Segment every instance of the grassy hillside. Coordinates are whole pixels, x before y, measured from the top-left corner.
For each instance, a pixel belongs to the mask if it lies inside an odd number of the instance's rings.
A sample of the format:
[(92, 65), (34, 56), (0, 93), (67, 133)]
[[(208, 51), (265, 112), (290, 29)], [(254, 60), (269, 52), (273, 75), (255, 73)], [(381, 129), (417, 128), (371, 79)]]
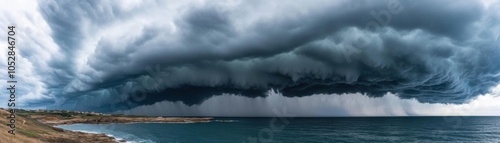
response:
[(15, 135), (9, 134), (10, 127), (6, 125), (9, 123), (9, 119), (7, 117), (11, 114), (4, 110), (0, 110), (0, 116), (3, 118), (0, 118), (0, 143), (42, 143), (47, 142), (62, 143), (60, 142), (69, 143), (73, 143), (96, 142), (115, 142), (112, 137), (108, 137), (102, 134), (91, 134), (76, 132), (68, 131), (53, 127), (42, 123), (30, 118), (30, 114), (25, 112), (19, 112), (16, 117), (16, 128)]
[[(5, 143), (42, 143), (41, 139), (40, 141), (41, 135), (60, 132), (61, 131), (54, 130), (52, 127), (38, 123), (38, 122), (31, 120), (21, 116), (17, 116), (16, 119), (17, 123), (16, 124), (16, 129), (15, 134), (17, 135), (13, 135), (7, 132), (10, 130), (10, 127), (6, 125), (9, 123), (9, 119), (6, 117), (10, 115), (10, 113), (4, 110), (0, 110), (0, 114), (2, 118), (0, 118), (0, 123), (2, 124), (0, 127), (0, 142)], [(23, 121), (27, 121), (23, 123)]]

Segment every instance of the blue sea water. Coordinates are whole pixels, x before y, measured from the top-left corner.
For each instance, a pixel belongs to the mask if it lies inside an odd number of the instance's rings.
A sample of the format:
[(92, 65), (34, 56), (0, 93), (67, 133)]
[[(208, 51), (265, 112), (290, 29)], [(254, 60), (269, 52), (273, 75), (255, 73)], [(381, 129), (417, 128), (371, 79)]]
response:
[(103, 133), (132, 142), (146, 143), (155, 142), (159, 143), (182, 142), (230, 143), (263, 142), (313, 142), (317, 143), (330, 142), (500, 142), (500, 117), (461, 117), (455, 116), (453, 117), (349, 117), (327, 118), (216, 118), (214, 122), (198, 123), (144, 123), (122, 124), (105, 124), (97, 125), (85, 124), (63, 125), (58, 127), (65, 129), (99, 133)]

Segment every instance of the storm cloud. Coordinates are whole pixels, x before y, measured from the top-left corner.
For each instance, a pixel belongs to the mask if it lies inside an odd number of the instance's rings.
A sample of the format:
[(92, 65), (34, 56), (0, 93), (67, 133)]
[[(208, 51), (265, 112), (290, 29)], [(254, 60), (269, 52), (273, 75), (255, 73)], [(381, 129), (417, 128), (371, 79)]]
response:
[[(372, 97), (381, 97), (390, 92), (402, 99), (412, 99), (424, 103), (466, 103), (477, 96), (486, 93), (500, 81), (499, 14), (500, 3), (488, 1), (437, 1), (425, 0), (421, 1), (401, 0), (375, 1), (319, 0), (314, 2), (297, 0), (277, 1), (243, 1), (233, 0), (211, 1), (72, 1), (49, 0), (37, 2), (35, 15), (25, 19), (34, 23), (42, 23), (45, 30), (40, 38), (46, 41), (23, 45), (27, 48), (19, 52), (35, 72), (30, 87), (38, 87), (37, 91), (25, 90), (26, 104), (54, 103), (59, 108), (71, 108), (81, 110), (98, 110), (107, 111), (124, 110), (143, 105), (147, 105), (162, 101), (179, 101), (188, 105), (199, 104), (215, 95), (232, 94), (250, 97), (264, 97), (268, 91), (275, 90), (287, 97), (297, 97), (333, 94), (347, 96), (352, 93), (360, 93)], [(33, 50), (38, 47), (53, 49), (49, 52)], [(26, 41), (41, 41), (34, 37), (26, 37)]]

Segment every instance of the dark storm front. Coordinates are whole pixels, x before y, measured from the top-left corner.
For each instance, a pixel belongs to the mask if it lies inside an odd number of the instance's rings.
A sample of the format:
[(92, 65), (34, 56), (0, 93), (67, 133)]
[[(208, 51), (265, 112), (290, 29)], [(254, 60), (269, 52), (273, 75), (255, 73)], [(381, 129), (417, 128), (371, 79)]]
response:
[[(181, 124), (149, 123), (127, 124), (89, 125), (82, 124), (59, 126), (65, 129), (105, 133), (130, 141), (145, 142), (208, 142), (219, 143), (242, 142), (352, 142), (500, 142), (500, 117), (456, 117), (365, 117), (325, 118), (288, 118), (289, 123), (282, 130), (268, 134), (257, 135), (264, 129), (269, 128), (272, 118), (218, 118), (219, 122)], [(233, 121), (231, 122), (221, 122), (223, 121)]]

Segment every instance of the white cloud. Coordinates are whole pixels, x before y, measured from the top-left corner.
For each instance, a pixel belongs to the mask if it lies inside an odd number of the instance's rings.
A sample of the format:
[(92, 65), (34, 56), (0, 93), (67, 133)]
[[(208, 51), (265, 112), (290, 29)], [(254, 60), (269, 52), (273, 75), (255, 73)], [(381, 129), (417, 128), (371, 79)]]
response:
[[(21, 0), (19, 1), (9, 1), (8, 4), (0, 8), (0, 28), (0, 34), (0, 47), (7, 47), (7, 26), (15, 26), (14, 30), (16, 33), (14, 37), (16, 40), (16, 78), (17, 82), (16, 106), (22, 105), (29, 100), (38, 100), (50, 98), (44, 92), (46, 91), (44, 81), (46, 77), (42, 76), (54, 71), (47, 62), (54, 59), (65, 59), (64, 55), (60, 52), (57, 44), (55, 44), (50, 34), (52, 32), (48, 25), (38, 10), (38, 1), (33, 1)], [(0, 50), (0, 58), (7, 60), (7, 50)], [(6, 74), (0, 77), (0, 82), (5, 84), (8, 79), (9, 80)], [(0, 69), (5, 70), (8, 68), (5, 60), (4, 62), (0, 62)], [(9, 97), (7, 96), (0, 96), (0, 101), (7, 101)], [(9, 95), (3, 89), (2, 91), (3, 95)], [(0, 104), (0, 107), (6, 107), (7, 104)]]

